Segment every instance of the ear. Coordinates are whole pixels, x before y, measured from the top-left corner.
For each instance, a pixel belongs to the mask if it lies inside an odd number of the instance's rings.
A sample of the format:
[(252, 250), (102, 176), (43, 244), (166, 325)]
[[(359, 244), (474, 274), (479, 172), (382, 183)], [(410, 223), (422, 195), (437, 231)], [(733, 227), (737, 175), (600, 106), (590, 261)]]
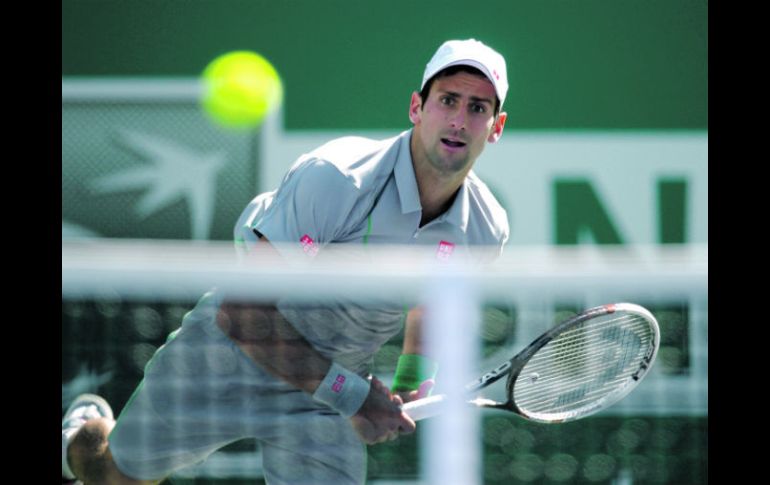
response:
[(494, 143), (498, 141), (501, 137), (507, 116), (507, 112), (502, 112), (498, 114), (496, 119), (491, 133), (488, 138), (488, 143)]
[(409, 108), (409, 118), (415, 125), (419, 124), (421, 117), (422, 100), (419, 93), (415, 91), (412, 95)]

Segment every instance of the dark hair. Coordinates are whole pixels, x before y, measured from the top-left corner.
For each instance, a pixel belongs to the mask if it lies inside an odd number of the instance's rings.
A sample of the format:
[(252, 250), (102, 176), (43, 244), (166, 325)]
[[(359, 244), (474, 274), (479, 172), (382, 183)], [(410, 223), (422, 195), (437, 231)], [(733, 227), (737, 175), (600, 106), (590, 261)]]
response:
[[(488, 79), (486, 75), (480, 70), (474, 67), (467, 65), (454, 65), (456, 66), (451, 66), (440, 71), (430, 78), (425, 84), (419, 95), (421, 96), (423, 107), (427, 101), (432, 85), (436, 79), (452, 76), (460, 72), (463, 72), (483, 77), (483, 78)], [(497, 95), (495, 95), (495, 100), (494, 113), (496, 117), (500, 110), (500, 101)]]

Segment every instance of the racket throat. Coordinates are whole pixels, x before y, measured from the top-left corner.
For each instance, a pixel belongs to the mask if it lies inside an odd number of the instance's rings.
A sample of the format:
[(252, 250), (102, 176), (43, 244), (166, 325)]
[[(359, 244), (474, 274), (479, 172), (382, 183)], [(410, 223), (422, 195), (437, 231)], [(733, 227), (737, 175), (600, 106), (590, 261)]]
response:
[(513, 405), (510, 401), (508, 402), (500, 402), (489, 399), (488, 398), (478, 397), (469, 402), (476, 406), (493, 409), (497, 409), (509, 411), (513, 410)]
[(507, 361), (494, 369), (486, 373), (476, 380), (465, 386), (466, 392), (473, 393), (490, 385), (510, 373), (512, 366), (512, 361)]

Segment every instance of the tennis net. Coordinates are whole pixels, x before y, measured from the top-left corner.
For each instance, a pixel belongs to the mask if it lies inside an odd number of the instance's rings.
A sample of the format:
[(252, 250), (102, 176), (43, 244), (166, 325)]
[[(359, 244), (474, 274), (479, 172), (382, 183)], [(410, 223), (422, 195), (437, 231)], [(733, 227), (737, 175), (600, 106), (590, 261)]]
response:
[[(644, 305), (658, 318), (662, 334), (658, 361), (644, 383), (625, 399), (597, 416), (562, 425), (539, 425), (499, 411), (474, 412), (420, 422), (417, 433), (368, 448), (367, 475), (370, 483), (543, 483), (706, 483), (708, 406), (708, 250), (707, 246), (571, 247), (511, 247), (491, 266), (440, 264), (421, 251), (398, 247), (366, 248), (330, 247), (321, 258), (291, 264), (265, 253), (237, 259), (231, 244), (210, 242), (87, 239), (62, 241), (62, 326), (63, 344), (62, 409), (79, 392), (99, 392), (120, 412), (142, 378), (147, 363), (204, 293), (214, 287), (241, 301), (270, 302), (286, 297), (317, 302), (342, 298), (368, 302), (397, 302), (400, 307), (423, 304), (435, 309), (436, 320), (427, 333), (442, 364), (435, 392), (445, 392), (509, 357), (555, 323), (580, 310), (605, 303), (628, 301)], [(185, 483), (204, 476), (219, 483), (260, 483), (264, 473), (260, 443), (246, 438), (229, 445), (196, 466), (177, 471), (171, 483)], [(390, 385), (404, 336), (402, 330), (377, 348), (370, 363), (371, 372)], [(502, 399), (502, 389), (489, 389), (488, 398)]]

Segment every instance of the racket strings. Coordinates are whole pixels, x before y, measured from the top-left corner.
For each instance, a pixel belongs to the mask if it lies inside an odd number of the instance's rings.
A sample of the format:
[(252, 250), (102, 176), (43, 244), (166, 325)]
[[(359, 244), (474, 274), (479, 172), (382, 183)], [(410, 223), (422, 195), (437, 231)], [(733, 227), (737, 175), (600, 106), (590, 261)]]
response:
[[(625, 342), (611, 341), (605, 338), (600, 339), (614, 345), (612, 347), (591, 345), (591, 350), (586, 352), (582, 349), (589, 347), (585, 344), (598, 342), (595, 330), (592, 335), (579, 338), (575, 338), (569, 341), (555, 340), (547, 345), (551, 345), (550, 350), (545, 347), (533, 356), (526, 367), (532, 367), (539, 364), (546, 366), (552, 372), (564, 372), (569, 368), (582, 361), (596, 361), (598, 356), (607, 354), (611, 352), (621, 350), (624, 357), (616, 361), (622, 362), (636, 357), (639, 349), (643, 349), (651, 341), (652, 336), (645, 321), (641, 320), (635, 325), (625, 325), (623, 337), (633, 337), (636, 341), (636, 345), (630, 345)], [(560, 358), (555, 357), (555, 354), (563, 354)], [(556, 361), (556, 366), (552, 363)]]
[(628, 375), (618, 374), (614, 379), (597, 386), (590, 386), (594, 381), (594, 376), (588, 376), (581, 379), (570, 380), (570, 387), (566, 388), (560, 382), (557, 388), (544, 390), (539, 387), (537, 392), (518, 392), (516, 400), (518, 406), (523, 409), (539, 412), (560, 412), (577, 409), (586, 402), (595, 400), (597, 396), (601, 396), (627, 382)]
[[(543, 390), (549, 387), (555, 392), (559, 392), (566, 386), (577, 386), (583, 384), (585, 380), (599, 380), (598, 384), (610, 384), (613, 377), (621, 373), (628, 368), (635, 369), (642, 360), (641, 347), (637, 347), (636, 352), (630, 353), (624, 350), (623, 355), (618, 356), (618, 352), (609, 352), (601, 350), (569, 359), (561, 358), (556, 366), (550, 363), (542, 363), (530, 366), (521, 373), (526, 376), (528, 373), (538, 378), (541, 372), (545, 378), (539, 380), (537, 388), (538, 394), (542, 396)], [(628, 366), (631, 362), (634, 366)]]
[[(626, 343), (620, 337), (636, 337), (637, 341), (642, 340), (638, 335), (642, 334), (645, 338), (651, 336), (647, 321), (635, 315), (609, 320), (584, 322), (581, 326), (563, 333), (539, 350), (531, 360), (550, 358), (550, 354), (573, 352), (575, 348), (585, 348), (587, 343), (593, 344), (599, 339), (609, 343), (622, 345)], [(611, 324), (616, 324), (610, 329), (606, 328)], [(639, 332), (633, 330), (644, 330)]]
[[(581, 379), (574, 379), (570, 380), (571, 387), (568, 389), (562, 386), (552, 391), (559, 392), (557, 396), (539, 387), (537, 392), (531, 391), (517, 393), (517, 404), (520, 407), (533, 410), (537, 409), (544, 405), (548, 405), (549, 412), (558, 412), (559, 410), (551, 404), (556, 396), (566, 398), (570, 396), (570, 391), (574, 392), (579, 391), (580, 396), (588, 396), (588, 399), (598, 394), (605, 394), (607, 389), (613, 389), (627, 380), (628, 375), (618, 375), (612, 380), (592, 389), (585, 387), (586, 384), (590, 384), (595, 378), (594, 376), (586, 376)], [(576, 398), (569, 401), (569, 406), (574, 407), (582, 402)], [(534, 395), (537, 399), (526, 400), (526, 397)], [(522, 404), (525, 399), (526, 403)]]
[(636, 314), (614, 314), (608, 318), (604, 315), (590, 319), (560, 335), (537, 352), (523, 368), (515, 386), (515, 397), (518, 408), (529, 412), (554, 413), (574, 411), (588, 404), (593, 403), (623, 386), (633, 372), (637, 370), (651, 344), (653, 336), (646, 319)]
[(552, 390), (545, 390), (538, 394), (534, 394), (533, 398), (526, 396), (517, 396), (516, 403), (521, 410), (533, 413), (544, 413), (553, 414), (569, 412), (577, 412), (586, 404), (595, 404), (613, 392), (622, 388), (630, 383), (627, 375), (623, 375), (598, 386), (591, 379), (573, 380), (569, 389), (562, 386)]
[[(601, 398), (608, 394), (605, 390), (609, 388), (614, 389), (627, 382), (627, 376), (616, 378), (615, 386), (606, 387), (600, 392), (595, 391), (591, 392), (580, 393), (581, 398), (575, 399), (575, 395), (570, 396), (569, 393), (565, 394), (566, 397), (570, 399), (568, 405), (560, 407), (556, 406), (551, 406), (538, 412), (556, 413), (572, 411), (578, 410), (588, 404), (596, 403), (598, 398)], [(541, 406), (547, 403), (542, 401), (538, 402), (534, 401), (525, 409), (532, 411), (536, 411), (538, 408), (538, 404)], [(575, 391), (577, 391), (581, 388), (576, 388)]]
[(550, 342), (549, 345), (557, 345), (567, 343), (577, 342), (581, 338), (573, 336), (578, 335), (585, 337), (607, 329), (605, 327), (613, 324), (620, 324), (614, 328), (619, 332), (621, 328), (627, 328), (629, 325), (625, 322), (634, 321), (642, 323), (646, 326), (647, 322), (645, 318), (641, 316), (633, 314), (622, 314), (620, 315), (613, 315), (613, 318), (609, 318), (605, 315), (586, 320), (573, 328), (562, 333), (555, 339)]
[[(560, 336), (539, 350), (530, 360), (526, 367), (543, 366), (551, 370), (555, 369), (563, 372), (570, 367), (580, 370), (587, 367), (574, 365), (581, 361), (594, 363), (600, 365), (606, 365), (607, 361), (618, 362), (628, 360), (629, 356), (635, 357), (639, 349), (644, 348), (645, 341), (651, 340), (651, 335), (644, 320), (636, 320), (635, 324), (628, 324), (632, 319), (628, 319), (623, 324), (622, 331), (614, 332), (609, 336), (602, 328), (584, 329), (578, 338), (573, 331), (572, 336)], [(617, 359), (618, 350), (623, 352), (623, 359)], [(614, 320), (603, 324), (616, 323), (621, 320)], [(605, 356), (599, 360), (598, 356)]]
[[(635, 325), (626, 325), (620, 335), (613, 334), (611, 340), (599, 332), (599, 339), (596, 330), (585, 332), (583, 338), (574, 338), (569, 341), (563, 341), (560, 337), (538, 351), (530, 360), (527, 366), (532, 367), (543, 365), (552, 371), (566, 372), (570, 367), (577, 371), (584, 368), (574, 365), (582, 361), (596, 363), (602, 355), (606, 361), (612, 359), (617, 362), (621, 362), (637, 355), (639, 349), (644, 347), (645, 340), (652, 340), (645, 334), (646, 325), (644, 321), (640, 321)], [(623, 351), (622, 358), (618, 359), (617, 353)], [(607, 345), (597, 345), (603, 343)]]
[[(591, 369), (583, 369), (579, 372), (572, 373), (568, 380), (570, 384), (577, 385), (587, 380), (595, 380), (600, 370), (610, 370), (617, 371), (613, 375), (621, 374), (623, 370), (630, 369), (636, 369), (641, 361), (641, 355), (637, 353), (639, 358), (634, 360), (627, 359), (620, 364), (612, 366), (604, 366), (597, 369), (598, 365)], [(521, 378), (527, 378), (537, 373), (537, 378), (531, 379), (532, 383), (537, 383), (537, 389), (535, 389), (538, 393), (542, 392), (542, 387), (554, 383), (562, 385), (567, 379), (564, 375), (564, 371), (557, 368), (550, 367), (546, 369), (536, 369), (531, 371), (528, 375), (520, 374)], [(545, 377), (540, 377), (538, 370), (542, 370), (548, 373)], [(633, 363), (630, 367), (629, 363)]]

